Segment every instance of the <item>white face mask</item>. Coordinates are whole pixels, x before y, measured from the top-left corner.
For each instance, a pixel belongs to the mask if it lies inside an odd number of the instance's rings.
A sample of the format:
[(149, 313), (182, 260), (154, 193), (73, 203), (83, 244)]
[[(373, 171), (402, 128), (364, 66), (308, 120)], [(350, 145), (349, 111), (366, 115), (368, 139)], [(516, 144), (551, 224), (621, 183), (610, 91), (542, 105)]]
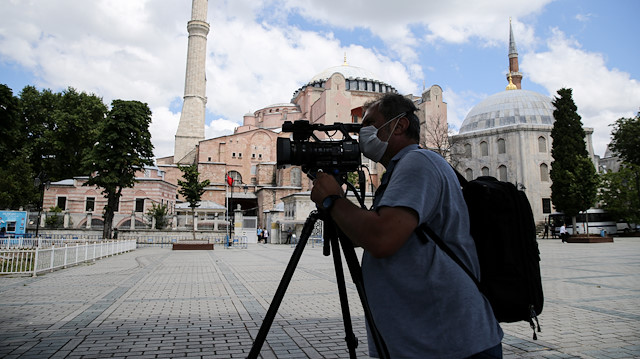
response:
[[(389, 139), (390, 139), (397, 124), (397, 122), (386, 141), (380, 140), (377, 135), (379, 129), (372, 125), (366, 126), (361, 128), (359, 134), (359, 147), (364, 156), (378, 163), (387, 149)], [(405, 113), (401, 113), (383, 124), (380, 128), (384, 127), (391, 122), (405, 115)]]

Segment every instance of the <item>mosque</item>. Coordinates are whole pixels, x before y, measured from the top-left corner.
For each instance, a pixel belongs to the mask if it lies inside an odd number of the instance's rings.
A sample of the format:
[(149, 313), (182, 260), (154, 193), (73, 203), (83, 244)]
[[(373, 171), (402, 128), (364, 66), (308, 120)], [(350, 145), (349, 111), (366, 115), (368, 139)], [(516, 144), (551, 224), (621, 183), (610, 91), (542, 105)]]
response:
[[(292, 135), (281, 131), (284, 121), (306, 120), (313, 124), (361, 123), (363, 114), (362, 105), (386, 92), (398, 93), (392, 85), (369, 71), (348, 64), (346, 54), (342, 64), (325, 69), (293, 92), (291, 101), (269, 105), (244, 115), (242, 123), (231, 135), (204, 139), (206, 95), (206, 45), (209, 26), (206, 19), (208, 0), (192, 0), (192, 16), (186, 27), (189, 34), (184, 99), (179, 125), (175, 137), (174, 155), (156, 159), (157, 167), (141, 171), (140, 183), (128, 192), (114, 222), (114, 228), (134, 228), (136, 223), (146, 224), (145, 214), (153, 203), (166, 204), (174, 218), (173, 229), (186, 228), (189, 209), (177, 193), (177, 182), (183, 176), (178, 166), (196, 164), (202, 181), (207, 178), (210, 182), (197, 209), (199, 222), (190, 224), (199, 229), (220, 230), (219, 223), (227, 223), (225, 215), (239, 212), (246, 228), (267, 227), (276, 233), (290, 228), (299, 233), (306, 216), (314, 207), (309, 197), (311, 182), (298, 166), (277, 168), (276, 139)], [(424, 89), (420, 96), (406, 95), (417, 105), (421, 131), (420, 145), (438, 152), (449, 159), (453, 166), (469, 180), (486, 174), (514, 183), (526, 193), (531, 203), (536, 221), (541, 223), (552, 210), (549, 170), (551, 163), (553, 108), (550, 98), (534, 92), (521, 89), (522, 76), (518, 68), (518, 56), (513, 33), (510, 29), (508, 86), (505, 91), (490, 96), (473, 108), (466, 117), (457, 135), (448, 137), (447, 108), (441, 86), (435, 85)], [(79, 218), (69, 221), (88, 228), (101, 221), (98, 188), (87, 194), (80, 180), (57, 184), (47, 195), (46, 203), (53, 205), (74, 197), (68, 210)], [(384, 168), (363, 157), (363, 163), (368, 169), (367, 189), (376, 189)], [(587, 148), (593, 160), (591, 137), (594, 129), (585, 129)]]
[[(521, 88), (522, 75), (519, 71), (517, 47), (510, 24), (508, 85), (504, 91), (491, 95), (471, 109), (463, 122), (457, 135), (451, 136), (451, 163), (469, 180), (481, 176), (493, 176), (500, 180), (514, 183), (517, 187), (525, 192), (530, 202), (536, 223), (541, 223), (553, 210), (551, 199), (551, 181), (549, 175), (552, 159), (551, 152), (552, 142), (551, 133), (554, 123), (552, 99), (544, 95)], [(593, 128), (585, 128), (585, 143), (591, 160), (596, 163), (593, 151), (592, 140)]]
[[(270, 105), (245, 115), (241, 126), (237, 127), (231, 135), (204, 140), (204, 107), (206, 103), (205, 82), (206, 35), (208, 31), (206, 20), (206, 0), (193, 0), (192, 20), (188, 24), (189, 38), (187, 68), (183, 109), (176, 137), (174, 156), (157, 159), (158, 167), (164, 171), (169, 182), (176, 184), (181, 175), (176, 166), (196, 163), (202, 180), (209, 179), (211, 183), (202, 197), (204, 204), (211, 206), (210, 211), (226, 208), (241, 209), (244, 216), (257, 216), (257, 225), (269, 227), (268, 212), (283, 211), (280, 222), (289, 225), (300, 225), (303, 219), (295, 218), (300, 214), (294, 208), (307, 208), (308, 196), (295, 195), (309, 190), (311, 183), (298, 166), (279, 169), (276, 165), (276, 142), (278, 137), (290, 137), (290, 133), (280, 132), (284, 121), (306, 120), (312, 124), (359, 123), (362, 119), (362, 105), (383, 93), (398, 92), (395, 88), (368, 70), (348, 64), (345, 57), (342, 65), (331, 67), (315, 75), (305, 84), (294, 91), (290, 101)], [(420, 110), (421, 127), (446, 127), (446, 104), (443, 100), (441, 87), (433, 85), (419, 97), (412, 96)], [(377, 186), (382, 168), (366, 159), (362, 159), (370, 172), (368, 188)], [(427, 147), (433, 147), (435, 142), (423, 133), (422, 144)], [(200, 212), (208, 212), (201, 205)]]

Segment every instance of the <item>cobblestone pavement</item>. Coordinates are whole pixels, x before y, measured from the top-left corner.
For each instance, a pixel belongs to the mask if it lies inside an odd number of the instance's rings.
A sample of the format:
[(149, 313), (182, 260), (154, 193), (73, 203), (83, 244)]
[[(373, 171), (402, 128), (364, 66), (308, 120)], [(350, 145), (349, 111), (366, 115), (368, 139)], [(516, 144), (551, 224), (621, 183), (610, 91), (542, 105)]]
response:
[[(250, 245), (249, 249), (216, 249), (212, 251), (172, 251), (166, 248), (145, 248), (92, 263), (42, 274), (35, 278), (22, 276), (0, 277), (0, 358), (101, 358), (105, 357), (166, 358), (180, 357), (225, 358), (246, 357), (293, 250), (287, 245)], [(503, 325), (505, 336), (503, 344), (505, 358), (640, 358), (640, 238), (616, 239), (614, 243), (586, 244), (563, 244), (556, 240), (540, 240), (545, 306), (540, 321), (542, 329), (537, 341), (532, 340), (532, 331), (525, 322)], [(262, 358), (347, 358), (345, 339), (332, 259), (322, 255), (322, 248), (307, 246), (261, 352)], [(359, 340), (358, 357), (366, 358), (366, 335), (361, 305), (354, 286), (348, 277), (347, 286), (354, 331)]]

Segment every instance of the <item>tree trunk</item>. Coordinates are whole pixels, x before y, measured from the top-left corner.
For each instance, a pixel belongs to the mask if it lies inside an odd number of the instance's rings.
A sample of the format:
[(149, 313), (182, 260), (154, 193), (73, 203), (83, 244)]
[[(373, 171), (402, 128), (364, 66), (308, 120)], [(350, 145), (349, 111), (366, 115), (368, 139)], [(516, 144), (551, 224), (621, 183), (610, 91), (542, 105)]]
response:
[(104, 218), (103, 235), (103, 239), (112, 239), (112, 232), (114, 213), (117, 204), (121, 194), (121, 188), (115, 193), (111, 193), (107, 194), (107, 204), (104, 209)]
[(586, 229), (586, 233), (587, 239), (589, 236), (589, 216), (588, 211), (589, 210), (585, 211), (585, 217)]
[(195, 242), (196, 238), (196, 221), (195, 223), (196, 217), (195, 212), (195, 208), (192, 208), (192, 221), (193, 225), (192, 229), (193, 239)]

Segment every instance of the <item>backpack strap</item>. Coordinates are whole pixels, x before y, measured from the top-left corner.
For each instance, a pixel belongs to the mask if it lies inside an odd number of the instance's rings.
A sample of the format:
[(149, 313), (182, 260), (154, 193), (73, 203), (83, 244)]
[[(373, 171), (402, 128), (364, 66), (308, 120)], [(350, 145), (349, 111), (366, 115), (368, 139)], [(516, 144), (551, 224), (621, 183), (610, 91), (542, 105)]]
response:
[[(444, 242), (426, 223), (423, 223), (416, 231), (418, 235), (424, 242), (428, 242), (430, 236), (435, 244), (449, 256), (458, 266), (462, 268), (465, 272), (473, 281), (480, 291), (481, 288), (479, 280), (454, 252)], [(429, 237), (425, 236), (425, 232), (427, 233)]]
[[(424, 223), (416, 229), (418, 235), (425, 243), (429, 241), (430, 236), (436, 245), (448, 255), (455, 263), (459, 265), (474, 282), (480, 291), (480, 283), (478, 279), (462, 261), (426, 223)], [(467, 179), (452, 166), (450, 165), (456, 175), (461, 187), (463, 187), (468, 184)], [(386, 189), (388, 182), (378, 187), (375, 194), (377, 195)], [(415, 151), (423, 150), (420, 148)], [(388, 174), (391, 177), (392, 172)], [(426, 232), (429, 237), (425, 233)]]

